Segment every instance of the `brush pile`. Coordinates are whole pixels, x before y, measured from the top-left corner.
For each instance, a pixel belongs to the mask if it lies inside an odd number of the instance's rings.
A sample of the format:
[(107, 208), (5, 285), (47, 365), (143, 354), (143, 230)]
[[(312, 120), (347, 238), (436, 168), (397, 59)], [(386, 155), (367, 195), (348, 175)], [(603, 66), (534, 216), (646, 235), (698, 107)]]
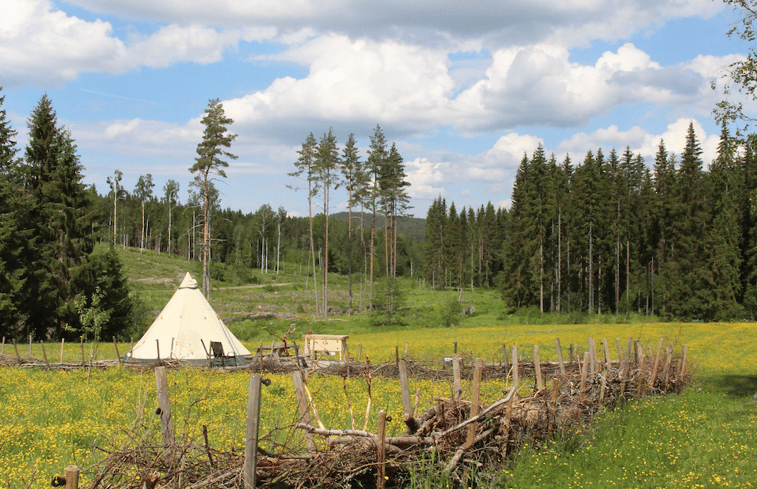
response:
[[(440, 474), (460, 487), (491, 486), (495, 481), (497, 470), (527, 442), (539, 446), (557, 431), (570, 432), (591, 420), (602, 407), (611, 408), (622, 399), (679, 392), (689, 379), (686, 363), (686, 346), (677, 357), (671, 347), (663, 352), (661, 342), (656, 354), (646, 358), (637, 343), (635, 355), (630, 355), (630, 344), (622, 362), (596, 362), (596, 355), (587, 351), (581, 363), (577, 359), (564, 363), (518, 361), (503, 372), (503, 364), (477, 364), (478, 373), (472, 370), (473, 378), (507, 376), (518, 382), (503, 397), (489, 405), (478, 403), (475, 388), (471, 400), (456, 398), (436, 398), (434, 406), (422, 413), (405, 412), (403, 420), (407, 431), (401, 436), (386, 437), (383, 432), (383, 412), (379, 413), (378, 433), (356, 430), (327, 429), (313, 426), (304, 414), (300, 422), (288, 427), (287, 446), (270, 443), (274, 436), (260, 437), (269, 450), (258, 450), (256, 470), (256, 487), (278, 488), (333, 487), (402, 487), (408, 484), (412, 476), (422, 472)], [(244, 449), (220, 452), (212, 448), (206, 443), (187, 443), (170, 446), (139, 446), (126, 450), (110, 452), (97, 466), (86, 469), (93, 481), (90, 488), (162, 489), (173, 488), (243, 488)], [(406, 358), (402, 365), (410, 375), (447, 377), (450, 370), (432, 371)], [(364, 376), (400, 374), (398, 366), (393, 364), (366, 365), (362, 370)], [(344, 362), (328, 366), (340, 375), (359, 373), (359, 366)], [(522, 380), (528, 374), (539, 376), (526, 382), (535, 386), (533, 392), (527, 393)], [(549, 380), (540, 388), (542, 374)]]

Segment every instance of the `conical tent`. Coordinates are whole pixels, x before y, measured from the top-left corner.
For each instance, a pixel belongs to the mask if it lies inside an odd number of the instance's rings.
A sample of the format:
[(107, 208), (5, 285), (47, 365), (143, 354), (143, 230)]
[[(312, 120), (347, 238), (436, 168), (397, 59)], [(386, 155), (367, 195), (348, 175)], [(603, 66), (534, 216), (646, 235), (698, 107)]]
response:
[(210, 342), (221, 342), (225, 355), (243, 356), (251, 354), (229, 330), (221, 320), (197, 287), (197, 282), (187, 273), (179, 288), (148, 330), (130, 351), (128, 357), (135, 360), (154, 361), (161, 359), (168, 359), (184, 361), (205, 361), (210, 348)]

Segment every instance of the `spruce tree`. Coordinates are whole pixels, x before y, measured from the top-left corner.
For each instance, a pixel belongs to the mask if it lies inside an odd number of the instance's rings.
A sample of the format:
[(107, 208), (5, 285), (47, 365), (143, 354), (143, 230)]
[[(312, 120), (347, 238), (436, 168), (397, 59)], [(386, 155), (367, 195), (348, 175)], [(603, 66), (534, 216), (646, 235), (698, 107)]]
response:
[(722, 123), (721, 135), (717, 157), (711, 165), (709, 174), (710, 184), (711, 217), (712, 225), (708, 244), (711, 248), (707, 254), (707, 263), (710, 273), (709, 280), (710, 307), (704, 311), (708, 319), (728, 320), (733, 319), (742, 319), (741, 310), (737, 303), (740, 292), (741, 282), (739, 273), (742, 260), (740, 245), (741, 231), (739, 227), (740, 217), (739, 193), (741, 189), (735, 156), (735, 148), (726, 124)]
[(664, 273), (666, 292), (663, 313), (685, 319), (706, 319), (710, 314), (714, 306), (713, 282), (706, 263), (707, 253), (713, 248), (709, 242), (711, 232), (706, 198), (705, 181), (702, 170), (701, 149), (693, 128), (693, 124), (689, 124), (686, 141), (678, 173), (674, 204), (674, 232), (671, 238), (672, 247), (668, 259), (669, 263)]
[(26, 312), (27, 332), (40, 339), (61, 336), (67, 323), (76, 329), (79, 320), (72, 306), (73, 299), (81, 292), (75, 285), (77, 276), (86, 270), (87, 259), (94, 247), (91, 201), (82, 181), (82, 168), (70, 132), (58, 125), (57, 116), (48, 97), (44, 95), (28, 119), (29, 138), (22, 170), (25, 190), (29, 196), (30, 202), (27, 225), (31, 235), (25, 255), (25, 280), (23, 294), (23, 306)]
[(22, 214), (27, 207), (23, 204), (24, 194), (20, 190), (17, 179), (18, 162), (16, 156), (18, 151), (15, 139), (17, 133), (6, 116), (6, 111), (3, 107), (5, 96), (0, 98), (0, 335), (15, 336), (15, 329), (20, 319), (20, 312), (16, 305), (24, 284), (22, 256), (27, 235), (19, 230), (19, 222), (25, 218)]

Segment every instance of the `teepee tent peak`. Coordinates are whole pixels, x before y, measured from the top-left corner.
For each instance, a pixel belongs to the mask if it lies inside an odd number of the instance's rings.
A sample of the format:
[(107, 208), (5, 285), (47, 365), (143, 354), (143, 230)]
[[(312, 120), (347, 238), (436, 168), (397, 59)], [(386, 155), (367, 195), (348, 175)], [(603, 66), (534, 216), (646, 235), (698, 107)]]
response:
[(225, 355), (238, 357), (251, 356), (249, 352), (225, 325), (199, 290), (195, 280), (188, 272), (173, 296), (144, 335), (134, 346), (129, 353), (127, 358), (144, 361), (157, 361), (161, 359), (167, 359), (183, 361), (206, 361), (212, 341), (221, 343)]
[(197, 281), (191, 276), (189, 272), (187, 272), (184, 278), (179, 286), (179, 289), (197, 289)]

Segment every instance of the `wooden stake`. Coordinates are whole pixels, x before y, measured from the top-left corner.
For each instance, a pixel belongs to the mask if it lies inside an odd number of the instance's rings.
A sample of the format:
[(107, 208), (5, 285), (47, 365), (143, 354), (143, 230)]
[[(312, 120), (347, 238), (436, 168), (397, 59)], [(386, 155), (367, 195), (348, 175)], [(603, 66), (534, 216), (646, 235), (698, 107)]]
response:
[(570, 358), (570, 362), (573, 363), (576, 361), (575, 356), (576, 353), (575, 344), (570, 344), (569, 351)]
[(621, 348), (620, 339), (616, 337), (616, 343), (618, 359), (618, 369), (622, 369), (622, 352)]
[(79, 477), (80, 471), (78, 467), (73, 465), (68, 465), (65, 470), (65, 489), (78, 489), (79, 485)]
[(603, 403), (604, 398), (605, 394), (606, 384), (606, 380), (607, 380), (605, 375), (602, 376), (601, 385), (601, 393), (599, 399), (599, 405), (600, 407)]
[(23, 363), (19, 353), (18, 350), (15, 340), (16, 339), (12, 339), (12, 341), (16, 355), (18, 363), (21, 364)]
[(386, 414), (382, 409), (378, 414), (377, 441), (377, 488), (381, 489), (385, 488), (385, 430)]
[[(481, 380), (483, 366), (483, 362), (481, 358), (477, 358), (475, 363), (473, 384), (472, 391), (470, 414), (471, 418), (479, 414), (479, 404)], [(473, 446), (475, 440), (475, 436), (477, 428), (477, 422), (474, 422), (469, 425), (466, 442), (466, 447), (469, 448)]]
[(49, 364), (44, 346), (44, 344), (40, 339), (40, 344), (42, 349), (43, 355), (44, 360), (46, 365), (48, 369), (50, 368), (50, 364)]
[(517, 397), (518, 393), (519, 375), (519, 363), (517, 349), (517, 345), (513, 345), (512, 349), (513, 377), (513, 385), (515, 388), (515, 396)]
[(503, 371), (507, 373), (507, 363), (508, 365), (507, 356), (507, 352), (506, 345), (502, 343), (502, 359)]
[(395, 364), (398, 368), (399, 366), (399, 360), (398, 347), (396, 344), (395, 349)]
[(688, 346), (687, 344), (683, 346), (682, 357), (678, 378), (678, 380), (682, 382), (684, 380), (685, 374), (685, 368), (687, 353)]
[(543, 390), (543, 387), (541, 371), (538, 345), (534, 345), (534, 366), (535, 370), (536, 380), (537, 391)]
[[(309, 410), (309, 405), (305, 391), (301, 372), (297, 370), (292, 373), (294, 387), (300, 414), (300, 422), (306, 424), (311, 425), (311, 420)], [(314, 455), (316, 452), (316, 446), (312, 434), (307, 433), (305, 434), (307, 450), (310, 455)]]
[(454, 388), (453, 397), (455, 400), (459, 400), (461, 395), (461, 378), (460, 359), (458, 354), (454, 353), (452, 358), (453, 366), (453, 390)]
[(260, 410), (261, 380), (260, 376), (253, 374), (250, 379), (248, 393), (247, 419), (245, 449), (245, 457), (243, 473), (244, 475), (244, 484), (246, 489), (254, 489), (256, 485), (256, 461)]
[(159, 341), (160, 340), (156, 339), (156, 342), (157, 358), (159, 365), (161, 361), (160, 350)]
[(361, 362), (362, 350), (362, 344), (359, 344), (358, 346), (358, 350), (357, 361), (360, 362)]
[(155, 376), (157, 391), (159, 415), (160, 416), (163, 441), (167, 451), (168, 458), (171, 459), (173, 455), (174, 435), (172, 423), (171, 409), (166, 371), (165, 367), (161, 366), (155, 368)]
[(666, 385), (668, 384), (669, 380), (669, 375), (670, 367), (672, 360), (672, 345), (668, 345), (668, 347), (666, 347), (666, 361), (664, 369), (665, 373), (665, 377), (664, 381)]
[(610, 365), (610, 359), (608, 343), (606, 338), (603, 338), (604, 353), (605, 359), (605, 367), (606, 371), (609, 371)]
[(61, 339), (61, 343), (60, 356), (59, 363), (63, 363), (63, 357), (64, 343), (65, 339)]
[(83, 337), (81, 338), (80, 339), (81, 352), (82, 362), (82, 366), (83, 368), (86, 364), (84, 349), (84, 341)]
[(584, 358), (583, 365), (581, 371), (580, 391), (579, 394), (580, 400), (583, 401), (585, 396), (586, 383), (587, 375), (590, 365), (591, 355), (589, 351), (584, 353)]
[(591, 374), (595, 374), (597, 370), (596, 350), (596, 346), (593, 337), (589, 337), (588, 342), (589, 342), (590, 362), (590, 368)]
[(119, 365), (122, 365), (122, 361), (116, 340), (115, 336), (112, 337), (114, 346), (116, 351), (118, 362), (119, 360)]
[(408, 430), (408, 434), (413, 434), (417, 429), (417, 424), (413, 417), (413, 410), (411, 402), (408, 379), (407, 368), (404, 360), (399, 362), (399, 375), (401, 386), (401, 392), (403, 408), (403, 420), (407, 426)]
[(559, 338), (555, 338), (555, 342), (558, 360), (560, 370), (560, 374), (563, 376), (567, 375), (566, 374), (563, 358), (560, 342)]
[(657, 351), (655, 357), (655, 359), (650, 381), (650, 388), (654, 388), (656, 381), (657, 375), (662, 349), (663, 338), (660, 338)]
[(33, 359), (32, 348), (32, 336), (33, 335), (29, 334), (29, 356), (30, 360)]

